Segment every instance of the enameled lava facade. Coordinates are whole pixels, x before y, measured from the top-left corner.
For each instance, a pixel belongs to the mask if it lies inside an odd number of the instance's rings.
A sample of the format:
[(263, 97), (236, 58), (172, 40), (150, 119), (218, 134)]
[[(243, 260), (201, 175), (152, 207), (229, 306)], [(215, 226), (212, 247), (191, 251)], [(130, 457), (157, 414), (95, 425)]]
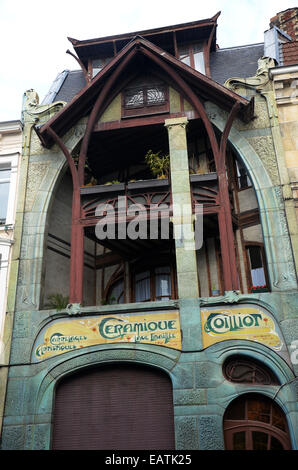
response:
[[(19, 236), (14, 247), (10, 291), (6, 320), (6, 343), (1, 372), (6, 388), (2, 428), (2, 449), (297, 449), (297, 309), (297, 225), (294, 190), (289, 177), (271, 73), (278, 64), (275, 57), (265, 56), (263, 44), (221, 50), (216, 47), (217, 15), (210, 19), (148, 31), (83, 41), (71, 40), (81, 71), (60, 73), (42, 105), (33, 89), (26, 92), (23, 111), (24, 129), (19, 202), (15, 230)], [(279, 30), (278, 40), (292, 40)]]

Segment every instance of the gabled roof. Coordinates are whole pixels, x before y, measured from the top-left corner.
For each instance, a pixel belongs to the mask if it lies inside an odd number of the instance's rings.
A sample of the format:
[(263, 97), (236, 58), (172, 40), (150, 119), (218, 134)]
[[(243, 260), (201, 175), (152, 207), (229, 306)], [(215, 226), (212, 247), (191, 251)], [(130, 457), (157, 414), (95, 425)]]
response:
[(237, 101), (240, 105), (240, 117), (247, 122), (252, 116), (253, 101), (249, 101), (195, 70), (151, 43), (138, 35), (128, 44), (95, 76), (92, 81), (88, 84), (58, 113), (39, 129), (37, 131), (44, 146), (49, 147), (53, 144), (52, 139), (47, 129), (52, 128), (58, 136), (62, 136), (72, 127), (76, 124), (78, 120), (89, 113), (93, 106), (100, 92), (104, 86), (118, 67), (128, 67), (133, 57), (141, 55), (149, 57), (149, 60), (163, 61), (166, 66), (174, 70), (195, 92), (201, 99), (215, 102), (224, 109), (229, 111)]
[[(69, 37), (68, 38), (78, 56), (86, 66), (88, 58), (99, 58), (102, 54), (106, 55), (109, 51), (112, 57), (115, 51), (120, 51), (130, 41), (137, 36), (141, 36), (156, 45), (166, 50), (173, 47), (173, 34), (178, 42), (184, 42), (208, 39), (214, 28), (217, 24), (217, 20), (221, 12), (218, 12), (211, 18), (168, 26), (134, 32), (83, 40), (79, 40)], [(212, 38), (211, 46), (211, 50), (215, 50), (216, 46), (216, 29)]]

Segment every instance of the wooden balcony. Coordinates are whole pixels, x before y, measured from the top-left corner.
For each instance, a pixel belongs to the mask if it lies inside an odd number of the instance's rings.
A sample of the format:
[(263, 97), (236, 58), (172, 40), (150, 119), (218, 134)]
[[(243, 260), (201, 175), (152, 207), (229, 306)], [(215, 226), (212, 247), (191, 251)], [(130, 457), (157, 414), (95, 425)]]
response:
[[(87, 186), (81, 188), (82, 214), (82, 219), (85, 225), (95, 225), (99, 218), (95, 216), (96, 208), (100, 205), (108, 205), (114, 209), (117, 219), (120, 213), (124, 209), (129, 212), (129, 207), (133, 205), (141, 205), (146, 211), (148, 216), (149, 211), (154, 212), (154, 208), (157, 212), (160, 208), (168, 208), (170, 216), (171, 214), (171, 189), (169, 179), (153, 179), (151, 180), (142, 180), (134, 182), (114, 184)], [(218, 181), (217, 173), (208, 173), (206, 174), (190, 174), (191, 194), (193, 211), (194, 213), (196, 204), (202, 204), (203, 208), (204, 214), (214, 214), (218, 212), (219, 208)], [(125, 200), (125, 207), (118, 205)]]
[(103, 209), (106, 204), (108, 208), (114, 208), (117, 222), (121, 216), (123, 211), (126, 211), (126, 217), (128, 222), (130, 219), (129, 210), (133, 205), (138, 206), (146, 211), (145, 217), (149, 212), (154, 215), (161, 209), (170, 211), (171, 205), (171, 195), (169, 179), (154, 179), (152, 180), (143, 180), (134, 182), (106, 185), (100, 185), (84, 187), (81, 188), (82, 214), (82, 218), (84, 221), (84, 225), (92, 225), (98, 221), (96, 214), (96, 209), (100, 204)]

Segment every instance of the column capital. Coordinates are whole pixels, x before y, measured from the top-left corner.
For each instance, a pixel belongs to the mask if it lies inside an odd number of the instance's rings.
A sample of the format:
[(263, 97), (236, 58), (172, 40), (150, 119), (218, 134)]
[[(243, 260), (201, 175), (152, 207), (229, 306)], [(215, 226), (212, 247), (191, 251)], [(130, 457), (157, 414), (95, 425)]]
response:
[(188, 118), (186, 117), (179, 117), (181, 118), (177, 118), (167, 119), (165, 121), (165, 127), (167, 127), (169, 129), (174, 126), (179, 126), (185, 129), (188, 123)]

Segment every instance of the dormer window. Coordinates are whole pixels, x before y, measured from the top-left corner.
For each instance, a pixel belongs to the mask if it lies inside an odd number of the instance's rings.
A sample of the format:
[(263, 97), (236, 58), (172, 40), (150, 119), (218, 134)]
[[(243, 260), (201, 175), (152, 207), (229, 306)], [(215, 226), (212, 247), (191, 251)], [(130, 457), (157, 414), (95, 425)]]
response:
[(104, 66), (108, 64), (112, 59), (114, 57), (106, 57), (104, 58), (96, 59), (92, 61), (92, 75), (93, 77), (102, 70)]
[(204, 60), (203, 43), (199, 42), (180, 46), (178, 48), (179, 59), (184, 63), (190, 66), (195, 69), (201, 73), (205, 74), (205, 65)]
[(169, 105), (168, 100), (168, 91), (167, 87), (164, 83), (151, 79), (144, 80), (135, 82), (123, 91), (123, 117), (127, 117), (137, 115), (162, 113), (164, 112), (168, 112)]

